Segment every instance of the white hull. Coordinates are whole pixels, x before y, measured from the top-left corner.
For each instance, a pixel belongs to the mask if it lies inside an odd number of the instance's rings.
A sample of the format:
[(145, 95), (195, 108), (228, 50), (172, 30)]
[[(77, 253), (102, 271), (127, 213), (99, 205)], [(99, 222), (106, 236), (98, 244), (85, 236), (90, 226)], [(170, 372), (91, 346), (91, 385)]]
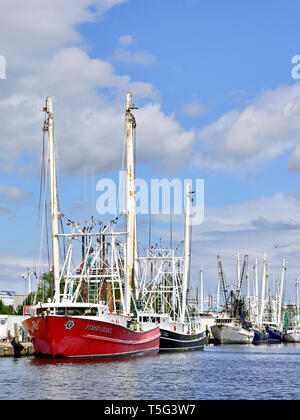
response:
[(283, 340), (287, 342), (300, 342), (300, 330), (291, 330), (287, 332), (286, 332), (283, 337)]
[(230, 325), (214, 325), (211, 330), (213, 335), (216, 342), (222, 344), (249, 344), (253, 342), (254, 332), (250, 331), (238, 326)]

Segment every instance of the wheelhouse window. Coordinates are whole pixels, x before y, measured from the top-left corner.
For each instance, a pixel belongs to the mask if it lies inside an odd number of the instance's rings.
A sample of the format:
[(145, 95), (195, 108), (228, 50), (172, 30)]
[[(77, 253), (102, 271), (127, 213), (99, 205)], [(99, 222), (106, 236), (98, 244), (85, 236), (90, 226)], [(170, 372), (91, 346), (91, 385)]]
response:
[(144, 317), (140, 317), (140, 322), (147, 323), (160, 323), (160, 317), (156, 317), (142, 316)]
[(72, 316), (97, 316), (99, 310), (95, 307), (92, 308), (88, 307), (59, 307), (57, 308), (39, 308), (38, 307), (37, 312), (38, 317), (44, 313), (45, 314), (50, 311), (51, 314), (55, 314), (61, 316), (67, 316), (65, 315)]
[(82, 308), (73, 307), (69, 308), (66, 308), (66, 315), (77, 316), (96, 316), (98, 312), (97, 308)]

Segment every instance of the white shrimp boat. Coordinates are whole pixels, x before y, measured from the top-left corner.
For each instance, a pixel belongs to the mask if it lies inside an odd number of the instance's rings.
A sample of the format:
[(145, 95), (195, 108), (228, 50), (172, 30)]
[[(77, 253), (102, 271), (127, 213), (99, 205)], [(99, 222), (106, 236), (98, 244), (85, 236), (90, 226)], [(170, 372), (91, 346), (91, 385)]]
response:
[(300, 329), (291, 329), (289, 330), (288, 330), (284, 333), (283, 338), (284, 341), (289, 342), (299, 343), (300, 341)]
[(297, 277), (296, 282), (296, 314), (294, 314), (293, 321), (287, 317), (286, 317), (284, 329), (283, 340), (286, 342), (292, 342), (296, 343), (300, 342), (300, 337), (299, 316), (299, 294), (298, 289), (299, 281)]
[(238, 282), (237, 289), (235, 293), (231, 290), (230, 294), (228, 294), (228, 287), (226, 283), (220, 255), (217, 257), (219, 277), (218, 290), (222, 289), (224, 296), (225, 311), (215, 319), (215, 325), (211, 327), (211, 331), (214, 338), (214, 342), (217, 344), (249, 344), (253, 342), (254, 336), (254, 332), (246, 320), (246, 308), (241, 293), (241, 288), (243, 280), (245, 276), (246, 266), (248, 260), (248, 256), (246, 253), (244, 260), (242, 271), (241, 273), (238, 269)]

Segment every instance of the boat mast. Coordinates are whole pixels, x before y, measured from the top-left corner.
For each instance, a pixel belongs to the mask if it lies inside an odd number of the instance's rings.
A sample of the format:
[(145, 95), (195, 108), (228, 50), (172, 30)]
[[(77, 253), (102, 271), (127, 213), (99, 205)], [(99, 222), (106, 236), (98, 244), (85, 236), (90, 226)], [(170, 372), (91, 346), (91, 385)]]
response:
[(241, 253), (237, 252), (237, 288), (238, 294), (241, 286), (241, 277), (240, 260), (240, 254)]
[(255, 280), (254, 285), (254, 291), (255, 303), (257, 306), (258, 302), (258, 262), (257, 258), (255, 258), (254, 267)]
[(286, 268), (286, 261), (287, 260), (283, 259), (282, 268), (282, 272), (280, 288), (278, 303), (277, 319), (277, 323), (278, 327), (280, 327), (281, 321), (281, 311), (283, 295), (284, 284)]
[(258, 261), (256, 257), (254, 260), (254, 267), (253, 265), (254, 273), (254, 281), (253, 285), (254, 297), (254, 309), (255, 311), (253, 315), (254, 316), (255, 324), (258, 324), (259, 313), (258, 292)]
[(54, 290), (55, 288), (54, 301), (56, 303), (60, 301), (60, 284), (59, 263), (60, 265), (59, 257), (59, 253), (58, 222), (58, 216), (59, 214), (58, 209), (57, 186), (56, 172), (55, 155), (54, 132), (54, 121), (52, 101), (52, 97), (46, 97), (46, 106), (44, 109), (48, 116), (44, 130), (48, 132), (48, 156), (49, 172), (50, 194), (50, 205), (51, 221), (52, 243), (52, 267), (54, 275)]
[(182, 305), (181, 322), (184, 322), (185, 316), (187, 296), (187, 290), (190, 280), (190, 271), (191, 249), (191, 234), (190, 217), (192, 197), (192, 193), (190, 190), (190, 186), (191, 185), (187, 184), (186, 200), (185, 213), (185, 220), (184, 243), (184, 265), (182, 285)]
[(126, 127), (126, 151), (127, 167), (126, 190), (126, 223), (127, 227), (126, 260), (126, 271), (125, 294), (125, 314), (130, 315), (131, 299), (131, 293), (132, 283), (134, 279), (134, 263), (136, 256), (136, 215), (135, 192), (135, 179), (134, 154), (134, 131), (136, 127), (136, 122), (131, 110), (136, 108), (131, 103), (132, 95), (128, 91), (126, 94), (126, 111), (125, 115)]
[(296, 280), (296, 316), (297, 314), (296, 323), (296, 328), (300, 327), (299, 326), (299, 294), (298, 287), (299, 281), (297, 277)]
[(219, 268), (218, 269), (218, 276), (217, 289), (217, 293), (216, 306), (217, 312), (219, 312), (220, 306), (220, 297), (221, 281), (221, 274)]
[(204, 290), (203, 273), (203, 268), (201, 265), (200, 272), (200, 286), (201, 290), (200, 295), (200, 312), (203, 313), (204, 311)]
[[(221, 260), (221, 256), (219, 255), (217, 256), (218, 270), (218, 282), (221, 282), (223, 295), (224, 299), (224, 304), (225, 310), (227, 313), (229, 309), (228, 306), (228, 287), (225, 280), (225, 277)], [(219, 289), (219, 284), (218, 287)]]
[(263, 271), (262, 281), (261, 292), (261, 305), (260, 312), (259, 323), (260, 327), (262, 325), (264, 309), (265, 301), (265, 296), (266, 280), (266, 276), (267, 258), (266, 253), (264, 254)]

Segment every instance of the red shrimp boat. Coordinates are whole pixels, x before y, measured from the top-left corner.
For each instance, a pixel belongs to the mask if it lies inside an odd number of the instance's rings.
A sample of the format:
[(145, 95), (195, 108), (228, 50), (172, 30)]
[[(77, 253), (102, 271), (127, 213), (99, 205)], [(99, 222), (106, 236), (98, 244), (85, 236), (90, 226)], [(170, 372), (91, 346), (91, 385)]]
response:
[[(131, 95), (127, 93), (126, 117), (127, 131), (127, 200), (126, 205), (127, 231), (119, 233), (112, 231), (115, 220), (110, 222), (111, 232), (106, 225), (97, 232), (85, 228), (81, 230), (76, 222), (70, 222), (74, 230), (69, 234), (58, 234), (58, 219), (60, 214), (57, 195), (52, 100), (48, 96), (45, 109), (47, 117), (43, 130), (48, 132), (49, 177), (54, 289), (54, 297), (48, 299), (48, 303), (39, 303), (34, 306), (34, 314), (22, 323), (30, 336), (37, 355), (45, 355), (53, 357), (115, 357), (146, 354), (159, 351), (160, 337), (159, 325), (142, 324), (132, 315), (134, 304), (131, 287), (134, 277), (134, 263), (136, 256), (136, 239), (134, 231), (136, 225), (134, 183), (134, 154), (133, 133), (136, 125), (134, 117), (130, 110), (136, 108), (130, 103)], [(72, 257), (73, 247), (79, 242), (82, 246), (82, 260), (73, 273), (70, 268), (75, 258)], [(60, 267), (59, 239), (62, 235), (68, 240), (69, 247), (64, 264)], [(127, 238), (123, 244), (119, 237), (123, 235)], [(62, 293), (62, 278), (64, 282), (64, 292)], [(93, 219), (92, 227), (96, 226)]]
[[(143, 325), (136, 323), (133, 318), (116, 314), (109, 314), (106, 305), (88, 305), (83, 303), (61, 304), (44, 304), (36, 308), (36, 315), (27, 319), (23, 323), (31, 338), (37, 355), (45, 355), (53, 357), (115, 357), (148, 354), (159, 351), (160, 331), (159, 327), (144, 330)], [(70, 315), (74, 313), (79, 315)]]

